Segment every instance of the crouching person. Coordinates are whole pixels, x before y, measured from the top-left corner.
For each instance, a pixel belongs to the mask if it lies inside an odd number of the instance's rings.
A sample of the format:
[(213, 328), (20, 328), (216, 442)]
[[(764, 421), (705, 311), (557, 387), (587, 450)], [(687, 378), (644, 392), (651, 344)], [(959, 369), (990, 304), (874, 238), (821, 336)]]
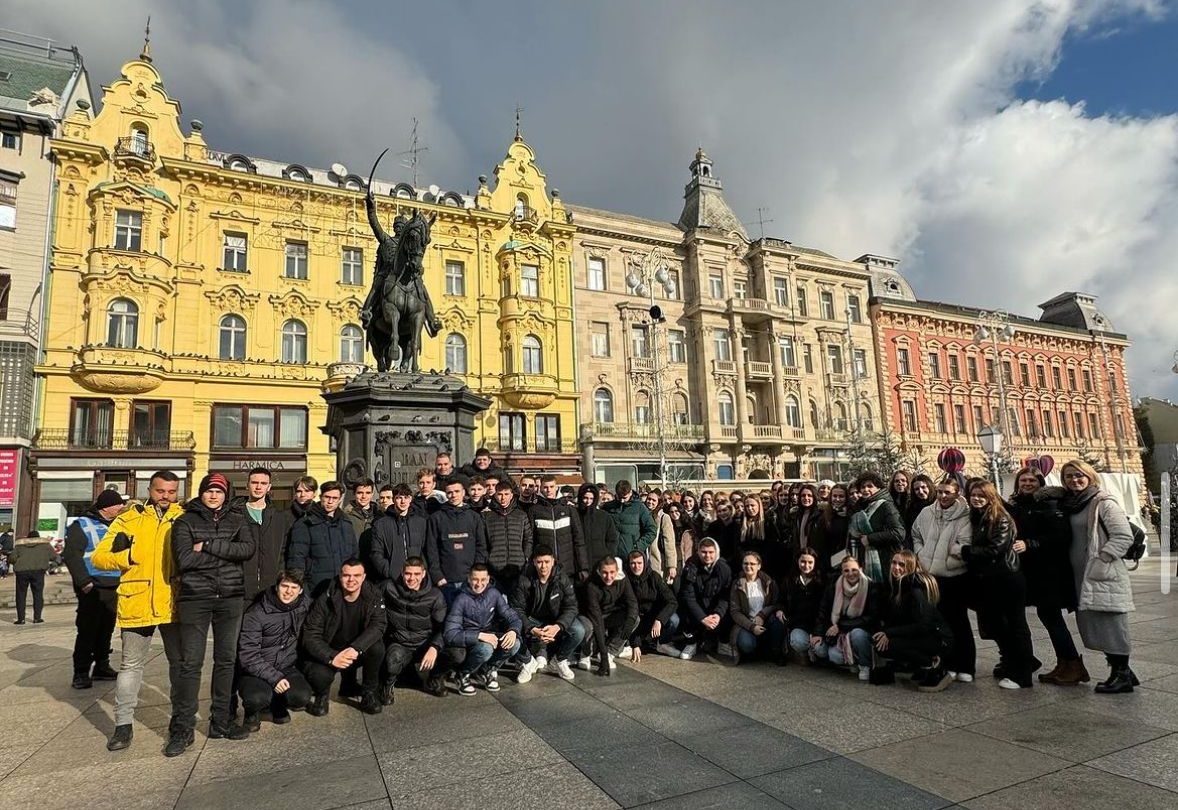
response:
[(639, 622), (630, 640), (631, 660), (636, 663), (641, 661), (642, 655), (656, 650), (666, 655), (678, 657), (681, 651), (672, 644), (680, 622), (677, 612), (679, 604), (672, 587), (652, 568), (647, 566), (644, 553), (636, 550), (630, 553), (628, 560), (629, 574), (627, 578), (634, 592), (638, 607)]
[(730, 595), (730, 617), (733, 623), (730, 639), (734, 664), (739, 665), (742, 658), (760, 651), (767, 652), (778, 665), (786, 663), (784, 650), (786, 627), (780, 610), (778, 585), (762, 569), (762, 559), (758, 552), (750, 551), (743, 554), (741, 576), (732, 584)]
[[(586, 583), (583, 606), (585, 623), (592, 628), (597, 660), (596, 675), (608, 677), (616, 666), (614, 658), (622, 652), (639, 623), (638, 604), (629, 580), (620, 577), (617, 559), (613, 557), (604, 557), (597, 565), (596, 574)], [(583, 656), (581, 662), (582, 669), (591, 669), (592, 664), (589, 656)]]
[(464, 659), (457, 665), (455, 680), (459, 694), (466, 696), (476, 694), (472, 678), (489, 692), (499, 692), (498, 667), (518, 653), (520, 646), (521, 621), (518, 615), (510, 606), (506, 597), (490, 584), (490, 572), (486, 563), (478, 562), (471, 567), (465, 584), (452, 603), (446, 619), (444, 639), (447, 646), (454, 649), (454, 657)]
[[(943, 664), (953, 649), (953, 635), (936, 606), (939, 599), (938, 579), (921, 569), (913, 551), (901, 550), (893, 556), (890, 567), (890, 593), (882, 602), (879, 629), (873, 636), (873, 644), (878, 653), (900, 669), (914, 673), (914, 681), (920, 691), (931, 692), (942, 691), (955, 680)], [(892, 680), (889, 673), (881, 681)]]
[(853, 672), (857, 671), (860, 680), (869, 682), (873, 652), (872, 636), (878, 622), (880, 593), (878, 585), (870, 580), (862, 571), (856, 558), (849, 556), (840, 564), (841, 574), (826, 592), (816, 623), (811, 642), (818, 657), (827, 659), (836, 666), (846, 666)]
[(385, 660), (386, 676), (380, 695), (382, 706), (394, 703), (394, 687), (400, 675), (412, 664), (426, 691), (437, 696), (445, 695), (444, 678), (450, 662), (443, 652), (443, 635), (447, 611), (443, 593), (430, 582), (425, 561), (421, 557), (410, 556), (405, 561), (397, 578), (388, 580), (383, 587), (386, 610), (386, 645)]
[(268, 710), (275, 725), (290, 722), (290, 710), (302, 710), (312, 698), (311, 686), (297, 666), (298, 641), (311, 604), (303, 589), (303, 572), (295, 570), (282, 570), (279, 575), (278, 583), (267, 590), (248, 607), (243, 617), (238, 646), (238, 688), (245, 712), (244, 725), (251, 732), (259, 730), (261, 713)]
[[(339, 575), (315, 601), (309, 612), (303, 632), (304, 672), (315, 696), (306, 710), (314, 717), (328, 714), (330, 689), (337, 672), (341, 675), (340, 697), (361, 697), (360, 709), (369, 714), (379, 714), (382, 708), (378, 693), (380, 686), (380, 672), (385, 653), (383, 639), (386, 622), (385, 606), (379, 589), (365, 581), (365, 567), (359, 559), (351, 558), (342, 563)], [(356, 668), (363, 672), (363, 687), (357, 687)]]
[(585, 626), (578, 621), (578, 605), (574, 586), (556, 562), (554, 549), (547, 546), (537, 546), (532, 553), (532, 566), (523, 571), (509, 602), (520, 618), (522, 627), (521, 667), (517, 682), (527, 684), (538, 671), (548, 671), (565, 680), (574, 680), (574, 673), (568, 661), (583, 641), (586, 633)]
[(724, 637), (728, 620), (730, 591), (732, 582), (731, 570), (726, 561), (719, 558), (719, 546), (716, 539), (705, 537), (700, 542), (695, 556), (685, 565), (679, 593), (681, 619), (689, 639), (679, 656), (686, 661), (694, 658), (701, 643), (709, 647), (718, 646), (719, 640)]

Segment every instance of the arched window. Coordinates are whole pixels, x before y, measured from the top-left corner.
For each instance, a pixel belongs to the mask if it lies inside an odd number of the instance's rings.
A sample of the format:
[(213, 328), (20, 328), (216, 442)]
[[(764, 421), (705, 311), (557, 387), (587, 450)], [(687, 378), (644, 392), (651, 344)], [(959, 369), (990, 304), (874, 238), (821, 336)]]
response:
[(606, 388), (598, 388), (594, 394), (594, 421), (600, 423), (610, 423), (614, 422), (613, 400), (612, 394)]
[(363, 363), (364, 339), (362, 330), (354, 324), (347, 324), (340, 329), (340, 362), (347, 363)]
[(690, 417), (689, 412), (689, 405), (687, 397), (681, 393), (675, 393), (672, 398), (672, 416), (674, 424), (679, 425), (688, 425)]
[(746, 421), (750, 424), (756, 424), (757, 405), (757, 401), (755, 396), (751, 394), (746, 396)]
[(734, 426), (736, 423), (736, 419), (734, 401), (732, 395), (727, 391), (721, 391), (718, 396), (719, 418), (721, 426)]
[(131, 148), (134, 154), (140, 156), (146, 156), (148, 152), (148, 132), (145, 126), (136, 123), (131, 130)]
[(452, 333), (447, 336), (445, 344), (445, 358), (446, 366), (450, 372), (464, 375), (467, 371), (467, 344), (465, 339), (461, 334)]
[(307, 328), (300, 320), (290, 319), (283, 324), (281, 334), (281, 363), (298, 363), (305, 364), (307, 360)]
[(123, 298), (113, 299), (108, 307), (107, 340), (107, 346), (118, 348), (137, 348), (138, 307), (133, 301)]
[(792, 395), (787, 395), (785, 399), (785, 416), (787, 425), (792, 428), (802, 428), (801, 412), (798, 400)]
[(543, 373), (543, 356), (542, 345), (538, 337), (534, 335), (528, 335), (524, 337), (522, 345), (523, 353), (523, 373), (528, 374), (539, 374)]
[(874, 431), (873, 418), (871, 406), (867, 403), (861, 403), (860, 409), (863, 429), (867, 431)]
[(818, 428), (822, 423), (819, 417), (819, 411), (817, 403), (814, 399), (809, 399), (809, 417), (811, 426)]
[(635, 397), (635, 406), (634, 415), (635, 423), (643, 425), (649, 424), (652, 418), (651, 401), (650, 395), (644, 391), (638, 391)]
[(526, 196), (522, 193), (517, 196), (515, 204), (514, 213), (516, 219), (521, 220), (525, 218), (528, 208), (528, 201)]
[(241, 316), (234, 314), (227, 314), (220, 319), (219, 328), (219, 358), (223, 360), (245, 360), (245, 346), (247, 331), (246, 321)]

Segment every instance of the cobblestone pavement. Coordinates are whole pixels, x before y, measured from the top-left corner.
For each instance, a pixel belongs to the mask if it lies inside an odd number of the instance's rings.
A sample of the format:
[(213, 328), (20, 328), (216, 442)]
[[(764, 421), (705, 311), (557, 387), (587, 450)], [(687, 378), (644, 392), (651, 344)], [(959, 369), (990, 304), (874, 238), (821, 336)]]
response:
[[(502, 693), (435, 699), (409, 689), (398, 690), (396, 705), (371, 718), (338, 701), (324, 719), (296, 713), (292, 724), (280, 728), (267, 722), (249, 741), (206, 740), (202, 722), (195, 745), (184, 756), (166, 760), (161, 753), (168, 720), (166, 665), (160, 646), (149, 665), (131, 749), (108, 754), (104, 742), (112, 727), (113, 683), (98, 683), (87, 692), (69, 689), (73, 608), (48, 606), (45, 624), (14, 627), (7, 612), (0, 627), (0, 806), (6, 809), (296, 808), (300, 810), (416, 808), (659, 807), (690, 808), (985, 808), (1174, 808), (1178, 799), (1178, 595), (1161, 593), (1158, 561), (1152, 559), (1135, 574), (1134, 667), (1143, 684), (1132, 696), (1098, 696), (1088, 687), (1065, 688), (1042, 685), (1017, 693), (1004, 692), (986, 675), (997, 660), (993, 643), (979, 641), (978, 681), (935, 694), (918, 693), (904, 682), (878, 688), (834, 671), (753, 663), (736, 668), (715, 660), (681, 661), (655, 656), (636, 666), (622, 664), (610, 680), (580, 670), (572, 684), (542, 674), (522, 687), (505, 679)], [(1040, 658), (1052, 662), (1046, 635), (1032, 615), (1030, 621)], [(1086, 658), (1091, 674), (1102, 679), (1107, 669), (1098, 655)]]

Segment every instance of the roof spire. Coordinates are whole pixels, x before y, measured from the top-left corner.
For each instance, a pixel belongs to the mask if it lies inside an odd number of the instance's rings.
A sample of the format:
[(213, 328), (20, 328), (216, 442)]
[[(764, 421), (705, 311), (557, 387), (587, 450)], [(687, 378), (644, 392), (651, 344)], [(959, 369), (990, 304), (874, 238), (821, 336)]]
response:
[(518, 142), (522, 141), (521, 128), (521, 114), (525, 109), (517, 103), (515, 109), (515, 133), (514, 140)]
[(149, 14), (145, 29), (144, 45), (138, 60), (150, 63), (152, 62), (150, 44), (150, 22), (151, 18)]

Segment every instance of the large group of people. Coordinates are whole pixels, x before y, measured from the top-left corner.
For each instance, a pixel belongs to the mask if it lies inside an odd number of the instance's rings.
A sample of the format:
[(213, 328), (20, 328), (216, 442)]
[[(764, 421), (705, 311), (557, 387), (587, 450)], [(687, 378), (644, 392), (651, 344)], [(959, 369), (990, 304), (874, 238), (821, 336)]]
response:
[[(1062, 487), (1049, 487), (1036, 469), (1023, 469), (1006, 500), (988, 480), (864, 472), (852, 482), (778, 483), (760, 492), (637, 490), (629, 482), (561, 488), (553, 476), (511, 478), (481, 449), (472, 464), (457, 469), (448, 453), (416, 476), (417, 487), (298, 479), (289, 509), (272, 505), (270, 472), (252, 469), (240, 498), (223, 474), (209, 473), (186, 505), (177, 503), (180, 481), (168, 470), (152, 476), (146, 502), (127, 506), (107, 492), (69, 528), (65, 554), (78, 596), (73, 688), (88, 689), (94, 680), (117, 679), (112, 751), (128, 747), (150, 642), (158, 629), (169, 666), (172, 714), (165, 755), (180, 755), (192, 742), (209, 632), (213, 640), (209, 737), (241, 740), (258, 730), (264, 717), (283, 725), (295, 710), (323, 717), (337, 676), (339, 697), (374, 715), (394, 703), (398, 687), (412, 686), (438, 696), (501, 690), (501, 671), (522, 685), (543, 674), (573, 681), (579, 668), (607, 678), (621, 659), (636, 665), (652, 653), (688, 660), (707, 652), (738, 665), (753, 659), (843, 670), (876, 685), (908, 673), (919, 690), (933, 692), (975, 680), (977, 657), (970, 611), (983, 638), (995, 640), (1000, 658), (992, 674), (1005, 689), (1030, 689), (1042, 664), (1035, 655), (1025, 607), (1033, 606), (1050, 639), (1057, 662), (1038, 682), (1070, 686), (1091, 680), (1063, 617), (1074, 610), (1084, 647), (1104, 653), (1111, 673), (1095, 687), (1102, 694), (1132, 692), (1137, 680), (1129, 664), (1132, 593), (1123, 556), (1135, 540), (1125, 514), (1083, 460), (1062, 466)], [(111, 638), (118, 624), (122, 658), (113, 667)]]

